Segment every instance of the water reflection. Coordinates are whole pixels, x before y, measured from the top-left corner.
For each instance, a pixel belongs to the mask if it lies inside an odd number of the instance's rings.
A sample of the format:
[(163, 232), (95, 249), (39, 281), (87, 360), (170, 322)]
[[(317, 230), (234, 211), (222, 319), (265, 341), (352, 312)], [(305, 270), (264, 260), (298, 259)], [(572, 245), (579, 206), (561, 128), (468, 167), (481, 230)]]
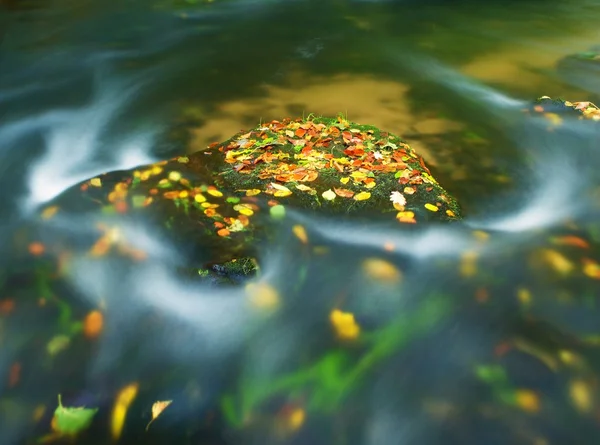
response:
[[(568, 116), (524, 114), (530, 99), (545, 94), (581, 97), (597, 93), (591, 71), (561, 72), (566, 84), (551, 70), (556, 61), (594, 41), (598, 15), (590, 1), (566, 8), (552, 2), (543, 15), (532, 2), (487, 10), (459, 2), (420, 6), (403, 2), (274, 2), (154, 3), (152, 11), (137, 2), (121, 9), (93, 2), (77, 5), (63, 2), (18, 10), (5, 37), (0, 95), (3, 208), (0, 315), (0, 443), (31, 443), (50, 433), (58, 393), (66, 406), (99, 407), (90, 430), (78, 439), (85, 444), (119, 439), (124, 443), (174, 443), (373, 444), (418, 441), (430, 444), (499, 443), (529, 444), (594, 443), (597, 428), (599, 363), (597, 298), (600, 273), (597, 170), (598, 124)], [(462, 224), (404, 228), (375, 217), (368, 223), (289, 210), (284, 218), (264, 220), (273, 240), (256, 246), (260, 275), (240, 285), (220, 286), (198, 275), (196, 268), (211, 246), (201, 245), (180, 249), (155, 225), (130, 215), (93, 213), (54, 217), (38, 208), (70, 186), (101, 171), (125, 169), (173, 154), (183, 154), (263, 120), (311, 112), (330, 115), (346, 111), (349, 118), (404, 134), (432, 160), (441, 182), (465, 202), (470, 215)], [(173, 401), (145, 432), (155, 401)], [(124, 387), (132, 397), (120, 428), (118, 415)], [(179, 126), (175, 139), (163, 130)], [(541, 19), (549, 25), (534, 32)]]

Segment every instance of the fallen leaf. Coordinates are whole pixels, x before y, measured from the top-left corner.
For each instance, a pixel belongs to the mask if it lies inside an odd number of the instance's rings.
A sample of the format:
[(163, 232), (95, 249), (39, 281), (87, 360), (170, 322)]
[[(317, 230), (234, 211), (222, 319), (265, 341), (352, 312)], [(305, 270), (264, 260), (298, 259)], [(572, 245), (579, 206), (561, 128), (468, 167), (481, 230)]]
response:
[(159, 401), (155, 402), (152, 406), (152, 417), (146, 428), (146, 432), (151, 424), (172, 402), (172, 400), (168, 400), (166, 401)]
[(288, 196), (292, 194), (292, 191), (288, 188), (282, 185), (275, 183), (271, 183), (271, 187), (276, 190), (274, 194), (274, 196), (279, 197), (284, 197)]
[(308, 237), (305, 228), (301, 225), (294, 225), (292, 229), (293, 232), (296, 237), (304, 244), (308, 244)]
[(56, 409), (51, 423), (53, 430), (62, 435), (73, 436), (88, 428), (91, 423), (94, 416), (98, 410), (97, 408), (71, 407), (64, 407), (62, 404), (61, 396), (59, 393), (58, 398), (58, 406)]
[(360, 192), (353, 197), (354, 200), (359, 201), (367, 200), (371, 197), (371, 193), (369, 192)]
[(246, 285), (245, 290), (248, 297), (252, 305), (261, 309), (275, 309), (279, 304), (279, 295), (276, 289), (266, 282), (251, 282)]
[(330, 201), (334, 200), (336, 197), (336, 196), (335, 192), (330, 189), (328, 189), (328, 190), (322, 193), (322, 197), (327, 200)]
[(402, 276), (400, 270), (393, 264), (385, 260), (377, 258), (368, 258), (363, 261), (362, 266), (364, 271), (367, 276), (375, 280), (390, 283), (396, 283), (400, 281)]
[(137, 383), (132, 383), (122, 388), (117, 396), (113, 409), (111, 419), (111, 436), (116, 440), (120, 437), (126, 418), (129, 407), (135, 398), (138, 392), (139, 386)]
[(335, 194), (336, 194), (341, 197), (347, 198), (351, 198), (353, 197), (355, 193), (352, 191), (347, 189), (341, 188), (334, 188)]
[(330, 320), (335, 330), (338, 337), (344, 339), (350, 340), (355, 339), (359, 336), (360, 332), (360, 326), (356, 323), (355, 318), (353, 314), (348, 312), (343, 312), (338, 309), (334, 309), (330, 314)]
[(87, 314), (84, 320), (83, 327), (83, 331), (85, 336), (89, 339), (94, 339), (98, 337), (102, 331), (103, 327), (103, 314), (97, 310), (93, 310)]

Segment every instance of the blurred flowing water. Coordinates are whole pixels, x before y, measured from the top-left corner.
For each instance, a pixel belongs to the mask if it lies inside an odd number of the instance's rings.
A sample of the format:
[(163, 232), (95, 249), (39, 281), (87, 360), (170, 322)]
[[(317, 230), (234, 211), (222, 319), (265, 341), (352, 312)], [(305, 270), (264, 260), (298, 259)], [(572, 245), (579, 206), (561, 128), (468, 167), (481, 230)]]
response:
[[(2, 263), (0, 306), (0, 444), (69, 441), (48, 437), (58, 393), (66, 405), (100, 408), (91, 427), (76, 443), (303, 444), (596, 444), (600, 417), (598, 280), (600, 276), (598, 158), (599, 123), (562, 117), (561, 124), (522, 111), (542, 94), (577, 101), (595, 100), (600, 94), (597, 71), (555, 69), (560, 59), (599, 44), (600, 2), (524, 1), (306, 1), (246, 0), (122, 2), (13, 0), (1, 3), (0, 90), (0, 220)], [(138, 219), (111, 220), (121, 240), (145, 253), (143, 262), (89, 258), (84, 240), (95, 240), (104, 216), (40, 219), (40, 207), (79, 181), (109, 170), (127, 169), (198, 149), (263, 121), (311, 113), (335, 116), (340, 111), (356, 122), (372, 124), (400, 135), (425, 156), (439, 182), (462, 202), (467, 217), (461, 224), (401, 227), (374, 219), (371, 225), (293, 212), (272, 227), (277, 243), (257, 246), (261, 273), (250, 286), (218, 287), (183, 279), (174, 272), (188, 258)], [(334, 337), (329, 316), (336, 307), (353, 314), (361, 330), (361, 343), (345, 344)], [(38, 274), (27, 271), (62, 263), (67, 253), (69, 266), (62, 284), (66, 300)], [(31, 237), (59, 247), (40, 266), (21, 238)], [(98, 308), (104, 315), (101, 335), (91, 341), (81, 333), (85, 316)], [(146, 432), (154, 401), (173, 401)], [(117, 396), (123, 388), (136, 388), (130, 406)], [(278, 304), (266, 306), (252, 298), (257, 289)], [(118, 410), (127, 404), (123, 430), (115, 426)], [(291, 234), (296, 225), (305, 227), (308, 243)]]

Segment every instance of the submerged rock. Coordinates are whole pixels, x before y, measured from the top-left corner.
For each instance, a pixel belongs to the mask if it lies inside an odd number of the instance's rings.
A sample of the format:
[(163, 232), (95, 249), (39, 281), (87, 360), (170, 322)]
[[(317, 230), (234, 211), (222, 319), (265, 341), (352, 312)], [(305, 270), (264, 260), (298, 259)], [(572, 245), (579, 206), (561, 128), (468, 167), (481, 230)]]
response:
[(557, 71), (560, 77), (568, 83), (591, 92), (597, 95), (600, 94), (600, 46), (596, 46), (587, 51), (567, 56), (560, 60), (557, 64)]
[(547, 96), (542, 96), (535, 101), (526, 111), (535, 114), (542, 114), (557, 125), (561, 123), (559, 115), (563, 115), (575, 117), (581, 119), (587, 119), (595, 121), (600, 121), (600, 108), (591, 102), (587, 101), (572, 102), (561, 99), (553, 99)]

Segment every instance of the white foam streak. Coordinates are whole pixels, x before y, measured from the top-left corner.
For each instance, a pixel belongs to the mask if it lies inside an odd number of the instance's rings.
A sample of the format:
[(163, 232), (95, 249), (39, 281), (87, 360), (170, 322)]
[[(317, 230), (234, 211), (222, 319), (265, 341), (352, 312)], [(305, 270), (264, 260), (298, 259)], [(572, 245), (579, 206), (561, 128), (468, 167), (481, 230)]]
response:
[[(24, 131), (31, 131), (33, 127), (43, 127), (45, 146), (45, 152), (31, 167), (29, 174), (29, 195), (25, 201), (25, 210), (29, 210), (52, 199), (69, 187), (85, 179), (109, 170), (127, 169), (153, 161), (149, 154), (153, 138), (153, 134), (137, 134), (124, 137), (117, 146), (105, 147), (102, 140), (107, 134), (108, 126), (123, 107), (131, 101), (141, 84), (134, 85), (103, 80), (98, 83), (96, 93), (88, 106), (82, 108), (50, 113), (37, 117), (32, 121), (20, 123), (19, 127), (13, 129), (13, 133)], [(97, 162), (97, 154), (109, 150), (117, 155), (109, 162)]]

